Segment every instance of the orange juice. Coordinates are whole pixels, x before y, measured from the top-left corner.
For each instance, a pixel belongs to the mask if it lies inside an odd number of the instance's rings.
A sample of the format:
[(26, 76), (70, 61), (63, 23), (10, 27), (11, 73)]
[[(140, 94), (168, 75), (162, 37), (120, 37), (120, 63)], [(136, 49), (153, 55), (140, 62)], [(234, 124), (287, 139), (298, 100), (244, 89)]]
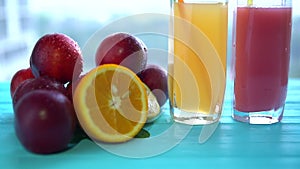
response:
[(170, 30), (173, 37), (170, 41), (169, 71), (169, 92), (172, 109), (171, 113), (175, 121), (182, 119), (189, 121), (190, 118), (193, 122), (186, 122), (195, 124), (208, 123), (212, 122), (220, 117), (223, 101), (225, 89), (226, 56), (227, 48), (227, 25), (228, 7), (227, 3), (173, 3), (173, 12), (172, 25)]

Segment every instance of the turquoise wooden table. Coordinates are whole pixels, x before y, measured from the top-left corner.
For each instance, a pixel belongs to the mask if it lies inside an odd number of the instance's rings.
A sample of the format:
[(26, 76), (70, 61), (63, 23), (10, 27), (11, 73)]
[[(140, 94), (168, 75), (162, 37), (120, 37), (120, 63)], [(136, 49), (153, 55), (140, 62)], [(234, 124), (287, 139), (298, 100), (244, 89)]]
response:
[[(135, 149), (126, 149), (127, 152), (140, 153), (141, 157), (143, 156), (143, 152), (160, 148), (164, 149), (161, 153), (153, 154), (147, 157), (142, 158), (137, 158), (107, 151), (107, 147), (102, 147), (87, 139), (82, 140), (79, 144), (68, 150), (57, 154), (47, 155), (38, 155), (27, 152), (20, 144), (15, 135), (13, 124), (14, 119), (9, 90), (9, 83), (0, 83), (0, 168), (5, 169), (22, 169), (47, 168), (52, 169), (85, 168), (89, 169), (112, 168), (244, 168), (273, 168), (296, 169), (300, 168), (300, 79), (291, 79), (289, 83), (289, 88), (284, 117), (282, 122), (274, 125), (251, 125), (234, 121), (231, 117), (231, 91), (227, 90), (223, 114), (221, 120), (212, 136), (208, 138), (205, 142), (199, 142), (199, 135), (204, 126), (197, 126), (189, 127), (185, 125), (175, 125), (170, 118), (168, 107), (164, 107), (162, 116), (155, 123), (145, 126), (152, 136), (149, 139), (163, 135), (165, 131), (173, 126), (172, 133), (149, 145)], [(187, 133), (174, 144), (174, 140), (169, 140), (183, 133)], [(147, 142), (147, 138), (139, 141), (143, 146), (143, 141)], [(175, 145), (166, 149), (169, 143)], [(108, 145), (111, 146), (120, 146), (118, 145)]]

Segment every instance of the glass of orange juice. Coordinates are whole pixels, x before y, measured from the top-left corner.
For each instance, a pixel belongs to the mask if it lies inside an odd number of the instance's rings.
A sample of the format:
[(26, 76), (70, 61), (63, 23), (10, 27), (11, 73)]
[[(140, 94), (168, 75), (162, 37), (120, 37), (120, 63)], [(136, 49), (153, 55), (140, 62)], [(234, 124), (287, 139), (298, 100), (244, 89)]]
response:
[(224, 97), (226, 80), (226, 64), (227, 42), (228, 6), (228, 0), (184, 0), (171, 0), (170, 38), (169, 39), (168, 78), (170, 105), (171, 103), (171, 115), (174, 121), (186, 124), (194, 125), (214, 123), (218, 121), (221, 115)]

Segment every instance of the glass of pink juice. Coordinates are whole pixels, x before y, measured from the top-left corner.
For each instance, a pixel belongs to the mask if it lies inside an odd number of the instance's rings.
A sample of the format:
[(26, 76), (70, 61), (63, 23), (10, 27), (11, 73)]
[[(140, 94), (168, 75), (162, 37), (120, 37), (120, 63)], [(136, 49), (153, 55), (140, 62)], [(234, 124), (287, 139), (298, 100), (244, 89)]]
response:
[(288, 77), (290, 57), (291, 25), (292, 9), (291, 0), (279, 0), (271, 1), (265, 0), (255, 1), (238, 0), (238, 4), (236, 10), (235, 31), (234, 56), (235, 66), (233, 114), (233, 118), (236, 120), (253, 124), (271, 124), (281, 121), (283, 114), (287, 91)]

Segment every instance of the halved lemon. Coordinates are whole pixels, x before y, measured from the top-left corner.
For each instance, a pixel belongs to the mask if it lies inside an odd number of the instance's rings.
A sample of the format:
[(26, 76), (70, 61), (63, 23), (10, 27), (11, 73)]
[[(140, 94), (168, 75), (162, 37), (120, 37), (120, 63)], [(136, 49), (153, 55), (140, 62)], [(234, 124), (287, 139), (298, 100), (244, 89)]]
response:
[(147, 86), (148, 91), (147, 89), (148, 99), (148, 112), (147, 119), (146, 123), (150, 123), (156, 120), (159, 116), (161, 112), (161, 110), (158, 102), (155, 96)]
[(128, 141), (134, 137), (142, 128), (147, 120), (148, 108), (148, 101), (147, 90), (143, 83), (136, 75), (136, 74), (127, 68), (122, 66), (111, 64), (107, 64), (96, 67), (89, 72), (81, 79), (76, 88), (73, 97), (74, 105), (78, 119), (82, 127), (85, 131), (93, 140), (98, 141), (115, 143)]

